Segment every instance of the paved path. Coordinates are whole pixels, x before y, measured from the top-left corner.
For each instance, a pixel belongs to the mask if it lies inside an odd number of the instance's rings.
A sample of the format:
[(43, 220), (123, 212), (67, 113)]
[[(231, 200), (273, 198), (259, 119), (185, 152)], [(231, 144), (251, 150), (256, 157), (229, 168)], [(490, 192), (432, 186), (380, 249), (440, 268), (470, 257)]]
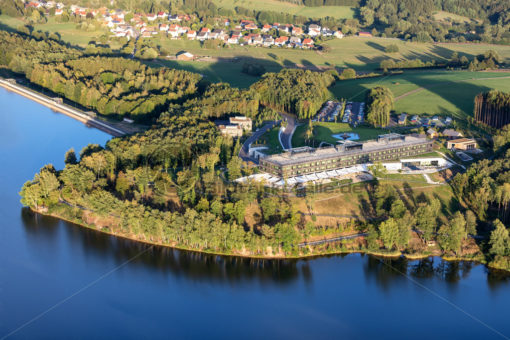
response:
[(298, 244), (298, 247), (303, 247), (311, 245), (316, 245), (344, 240), (349, 239), (354, 239), (359, 237), (366, 236), (369, 234), (367, 233), (359, 233), (357, 234), (349, 235), (326, 239), (320, 240), (315, 241), (305, 242)]
[(276, 125), (280, 123), (280, 121), (272, 121), (274, 122), (269, 122), (265, 124), (256, 131), (244, 142), (242, 147), (239, 153), (239, 157), (244, 161), (251, 161), (257, 164), (258, 160), (254, 158), (249, 156), (249, 149), (250, 145), (263, 135), (263, 134)]
[(284, 150), (293, 148), (292, 147), (292, 137), (295, 130), (298, 125), (297, 120), (296, 118), (290, 115), (282, 113), (279, 113), (282, 117), (287, 123), (285, 130), (281, 132), (279, 136), (282, 147)]
[(422, 174), (428, 184), (435, 184), (437, 185), (442, 184), (444, 183), (438, 182), (436, 182), (431, 179), (428, 174), (424, 173)]

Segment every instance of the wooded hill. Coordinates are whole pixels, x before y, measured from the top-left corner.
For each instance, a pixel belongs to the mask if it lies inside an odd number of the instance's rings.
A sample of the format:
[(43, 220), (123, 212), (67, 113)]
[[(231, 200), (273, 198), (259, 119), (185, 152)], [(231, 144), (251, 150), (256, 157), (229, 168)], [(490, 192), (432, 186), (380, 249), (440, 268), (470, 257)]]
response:
[(139, 121), (147, 121), (147, 117), (158, 117), (159, 113), (167, 109), (169, 103), (182, 102), (186, 97), (194, 94), (197, 90), (197, 85), (202, 76), (190, 72), (166, 68), (153, 69), (146, 66), (137, 61), (120, 58), (89, 57), (62, 62), (43, 64), (36, 64), (30, 75), (29, 80), (85, 107), (95, 110), (102, 115), (127, 116)]

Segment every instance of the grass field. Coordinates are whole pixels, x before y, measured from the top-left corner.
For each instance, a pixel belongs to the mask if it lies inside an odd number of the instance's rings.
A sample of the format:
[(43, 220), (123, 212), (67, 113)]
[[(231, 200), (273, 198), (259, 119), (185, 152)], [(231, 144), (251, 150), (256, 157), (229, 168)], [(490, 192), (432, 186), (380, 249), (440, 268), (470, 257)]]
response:
[[(476, 55), (481, 54), (490, 49), (496, 50), (506, 62), (510, 62), (510, 46), (474, 44), (444, 44), (438, 45), (407, 42), (395, 39), (369, 38), (348, 37), (343, 39), (333, 39), (325, 43), (331, 50), (327, 52), (278, 48), (251, 47), (245, 46), (232, 46), (228, 48), (208, 49), (202, 48), (198, 41), (174, 40), (160, 37), (153, 40), (172, 54), (185, 50), (197, 55), (203, 55), (220, 58), (248, 57), (275, 64), (281, 67), (299, 65), (311, 67), (315, 66), (326, 67), (353, 67), (359, 70), (373, 70), (379, 67), (380, 62), (385, 59), (392, 58), (398, 60), (419, 58), (425, 61), (435, 60), (444, 61), (450, 58), (455, 50), (460, 56), (465, 55), (471, 59)], [(385, 46), (395, 43), (399, 48), (399, 53), (393, 53), (389, 54), (385, 52)]]
[[(319, 146), (320, 142), (324, 142), (332, 144), (336, 144), (339, 141), (331, 135), (347, 132), (353, 132), (358, 134), (361, 141), (377, 138), (376, 137), (381, 134), (387, 133), (390, 131), (386, 129), (371, 128), (369, 127), (362, 127), (352, 128), (349, 124), (345, 123), (323, 122), (314, 123), (314, 134), (313, 138), (315, 141), (315, 147)], [(305, 123), (297, 127), (292, 139), (292, 146), (296, 147), (305, 146), (305, 134), (308, 127)]]
[(471, 115), (473, 111), (473, 100), (478, 93), (492, 89), (498, 89), (504, 91), (510, 91), (510, 73), (498, 72), (439, 71), (438, 71), (408, 71), (403, 74), (394, 76), (343, 81), (339, 82), (330, 90), (335, 97), (353, 100), (364, 100), (367, 90), (376, 86), (386, 86), (392, 91), (396, 99), (395, 112), (406, 112), (412, 114), (447, 114), (459, 118), (463, 118), (467, 115)]
[(277, 126), (272, 129), (268, 131), (261, 136), (258, 141), (258, 144), (262, 144), (268, 147), (268, 149), (263, 153), (270, 154), (275, 154), (283, 152), (278, 136), (280, 128), (281, 127)]
[(471, 19), (471, 18), (443, 11), (438, 11), (433, 14), (434, 19), (440, 21), (448, 21), (448, 20), (453, 22), (466, 23), (475, 22), (479, 23), (482, 21), (478, 19)]
[[(102, 30), (88, 31), (76, 28), (76, 23), (72, 22), (64, 23), (57, 23), (54, 18), (49, 18), (48, 22), (44, 24), (34, 24), (34, 30), (38, 30), (52, 32), (58, 32), (61, 36), (62, 40), (71, 44), (83, 47), (87, 45), (89, 41), (93, 40), (105, 33), (106, 32)], [(15, 29), (20, 26), (26, 24), (21, 18), (14, 18), (4, 15), (0, 15), (0, 25), (4, 25), (11, 29)], [(119, 47), (114, 45), (113, 48)]]
[(232, 9), (238, 6), (259, 11), (261, 10), (287, 13), (312, 18), (319, 18), (327, 16), (337, 18), (353, 18), (355, 13), (355, 9), (348, 6), (332, 6), (310, 7), (302, 6), (282, 1), (274, 0), (212, 0), (218, 7)]
[[(188, 51), (198, 56), (208, 56), (215, 58), (216, 62), (162, 62), (167, 65), (198, 72), (204, 74), (213, 81), (219, 80), (226, 81), (235, 86), (245, 87), (256, 81), (257, 77), (249, 77), (240, 73), (244, 58), (264, 65), (267, 71), (277, 71), (283, 67), (290, 67), (301, 66), (314, 68), (314, 66), (323, 67), (353, 67), (359, 70), (373, 70), (377, 68), (381, 60), (391, 57), (383, 51), (386, 45), (393, 43), (399, 45), (400, 53), (390, 55), (394, 59), (417, 58), (424, 60), (445, 60), (450, 57), (454, 51), (471, 58), (489, 49), (496, 49), (506, 62), (510, 62), (510, 46), (467, 45), (461, 44), (434, 45), (430, 44), (407, 43), (399, 40), (385, 39), (364, 39), (355, 37), (332, 40), (326, 43), (331, 47), (331, 52), (323, 53), (316, 51), (240, 46), (233, 46), (228, 48), (208, 49), (202, 47), (198, 41), (174, 40), (159, 37), (153, 39), (171, 54), (175, 54), (180, 51)], [(416, 88), (414, 84), (407, 82), (397, 89), (403, 94)], [(238, 64), (232, 63), (232, 58), (238, 58)], [(226, 74), (224, 70), (228, 70), (230, 74)]]

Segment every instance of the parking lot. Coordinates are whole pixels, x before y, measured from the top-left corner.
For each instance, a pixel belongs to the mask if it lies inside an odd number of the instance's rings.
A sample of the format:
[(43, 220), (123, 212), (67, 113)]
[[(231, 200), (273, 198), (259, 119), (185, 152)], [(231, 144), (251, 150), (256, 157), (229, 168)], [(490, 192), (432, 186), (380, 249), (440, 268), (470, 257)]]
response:
[(342, 103), (338, 102), (331, 101), (327, 101), (318, 113), (314, 120), (314, 121), (327, 122), (331, 122), (335, 121), (337, 116), (340, 114), (342, 107)]
[(364, 122), (365, 117), (365, 103), (363, 102), (347, 102), (346, 105), (342, 122), (347, 123), (348, 123), (353, 126), (356, 126)]

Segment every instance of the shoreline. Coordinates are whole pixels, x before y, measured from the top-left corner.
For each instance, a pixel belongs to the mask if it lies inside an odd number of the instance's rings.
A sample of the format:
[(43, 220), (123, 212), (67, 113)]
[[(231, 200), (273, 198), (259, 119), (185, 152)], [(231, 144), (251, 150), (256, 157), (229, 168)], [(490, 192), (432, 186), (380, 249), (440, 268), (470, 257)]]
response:
[(475, 258), (457, 257), (445, 255), (423, 254), (406, 254), (399, 251), (386, 252), (382, 251), (356, 250), (334, 250), (329, 252), (301, 255), (276, 256), (262, 255), (248, 255), (227, 253), (189, 248), (183, 246), (147, 240), (143, 240), (126, 235), (122, 235), (117, 233), (102, 229), (97, 228), (92, 225), (88, 225), (79, 221), (74, 221), (68, 218), (63, 217), (53, 213), (47, 213), (28, 207), (33, 212), (45, 216), (49, 216), (75, 225), (84, 228), (122, 239), (145, 244), (149, 246), (156, 246), (197, 253), (208, 255), (245, 258), (250, 259), (277, 260), (301, 260), (310, 259), (334, 255), (353, 254), (369, 255), (374, 257), (395, 259), (403, 257), (411, 261), (419, 260), (434, 257), (438, 257), (448, 262), (455, 262), (462, 261), (473, 262), (477, 264), (483, 265), (487, 268), (504, 271), (510, 274), (510, 270), (503, 269), (491, 266), (484, 261)]
[(128, 132), (119, 129), (106, 122), (99, 120), (88, 115), (83, 111), (70, 107), (65, 104), (60, 104), (53, 99), (31, 89), (25, 87), (17, 83), (13, 83), (8, 80), (2, 79), (0, 77), (0, 86), (9, 91), (15, 93), (53, 110), (70, 117), (86, 125), (102, 131), (114, 137), (120, 137), (128, 134)]

